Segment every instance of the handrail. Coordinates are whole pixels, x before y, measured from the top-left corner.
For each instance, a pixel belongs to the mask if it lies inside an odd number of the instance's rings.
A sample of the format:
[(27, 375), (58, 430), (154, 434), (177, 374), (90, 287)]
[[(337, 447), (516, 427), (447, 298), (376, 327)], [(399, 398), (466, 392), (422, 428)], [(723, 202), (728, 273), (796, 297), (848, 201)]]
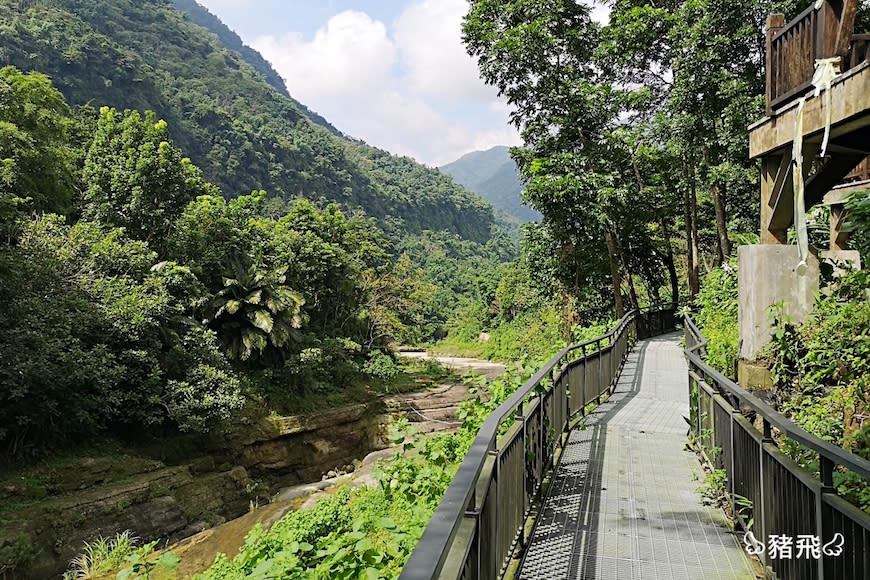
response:
[[(674, 307), (634, 310), (626, 314), (612, 330), (599, 337), (566, 347), (553, 357), (519, 389), (487, 417), (400, 576), (402, 580), (432, 579), (441, 575), (452, 552), (458, 550), (449, 564), (454, 576), (459, 577), (468, 563), (472, 544), (486, 552), (487, 562), (482, 564), (477, 556), (477, 571), (470, 577), (496, 577), (501, 574), (505, 561), (522, 530), (529, 508), (528, 501), (539, 489), (545, 470), (551, 465), (554, 452), (562, 443), (562, 436), (553, 439), (547, 428), (560, 434), (567, 429), (571, 415), (581, 412), (589, 402), (601, 397), (613, 385), (631, 340), (649, 330), (641, 324), (660, 319), (657, 329), (673, 326)], [(489, 532), (498, 542), (480, 538), (484, 516), (499, 519), (499, 506), (512, 513), (501, 517), (512, 522)], [(505, 441), (499, 441), (501, 425), (511, 416), (515, 417), (516, 432)], [(586, 361), (597, 361), (597, 375), (586, 375)], [(501, 474), (501, 469), (513, 476), (511, 489), (500, 489), (511, 477)], [(531, 462), (526, 456), (528, 447), (541, 454)], [(583, 376), (579, 384), (572, 372), (582, 366)], [(549, 387), (542, 391), (539, 387), (546, 378), (552, 379)], [(511, 492), (516, 496), (512, 501), (501, 505)], [(473, 534), (477, 542), (465, 537), (469, 533)], [(580, 355), (574, 359), (568, 356), (578, 351)], [(518, 513), (516, 500), (523, 503)], [(517, 530), (505, 529), (516, 524)], [(613, 360), (614, 349), (619, 359)], [(519, 456), (515, 450), (521, 445)]]
[[(870, 461), (812, 435), (776, 411), (754, 394), (743, 389), (705, 362), (700, 353), (705, 352), (707, 341), (687, 313), (685, 317), (686, 354), (689, 370), (690, 425), (708, 461), (716, 468), (724, 471), (726, 495), (741, 527), (763, 543), (775, 538), (816, 537), (823, 546), (832, 541), (840, 546), (834, 551), (825, 550), (813, 559), (780, 559), (771, 546), (756, 553), (768, 570), (768, 576), (784, 580), (814, 578), (820, 580), (870, 577), (870, 515), (838, 496), (833, 476), (837, 465), (843, 466), (870, 482)], [(774, 426), (784, 435), (819, 454), (818, 477), (782, 452), (773, 437)], [(762, 425), (758, 426), (744, 412), (747, 407), (760, 416)]]
[(697, 333), (698, 341), (695, 346), (686, 348), (686, 355), (696, 368), (709, 377), (718, 388), (734, 398), (737, 408), (747, 406), (763, 417), (770, 425), (774, 426), (782, 433), (804, 446), (817, 452), (835, 463), (851, 470), (870, 480), (870, 461), (865, 459), (829, 442), (823, 440), (805, 430), (750, 392), (744, 389), (705, 362), (695, 351), (706, 346), (707, 340), (694, 323), (690, 315), (685, 315), (685, 328)]
[(786, 24), (782, 14), (771, 15), (766, 22), (766, 103), (768, 116), (772, 116), (775, 110), (787, 103), (798, 98), (812, 88), (812, 80), (817, 60), (839, 56), (842, 60), (840, 71), (844, 72), (854, 64), (846, 59), (850, 50), (858, 0), (843, 0), (839, 2), (826, 1), (820, 4), (813, 3)]

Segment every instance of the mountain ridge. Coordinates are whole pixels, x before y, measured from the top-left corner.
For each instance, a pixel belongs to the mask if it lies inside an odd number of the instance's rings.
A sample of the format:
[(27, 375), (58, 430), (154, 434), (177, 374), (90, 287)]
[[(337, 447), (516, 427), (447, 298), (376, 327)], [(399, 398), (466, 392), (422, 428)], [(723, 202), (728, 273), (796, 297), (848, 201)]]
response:
[(524, 187), (514, 162), (509, 156), (509, 147), (499, 145), (483, 151), (474, 151), (466, 154), (454, 161), (439, 167), (440, 171), (451, 176), (456, 182), (490, 202), (496, 210), (500, 210), (522, 223), (540, 220), (541, 214), (522, 203), (522, 191)]
[(263, 76), (267, 83), (293, 102), (298, 107), (302, 110), (311, 121), (327, 129), (337, 136), (345, 136), (342, 132), (330, 123), (323, 117), (292, 97), (287, 88), (284, 80), (268, 61), (257, 51), (244, 43), (240, 36), (230, 28), (216, 15), (194, 0), (172, 0), (173, 6), (187, 15), (192, 22), (208, 30), (216, 35), (223, 46), (236, 52), (259, 73)]
[(301, 196), (321, 205), (334, 202), (350, 213), (360, 210), (399, 231), (447, 230), (479, 243), (489, 239), (494, 222), (492, 206), (439, 172), (343, 136), (311, 117), (315, 114), (281, 91), (273, 74), (271, 82), (238, 52), (222, 44), (219, 34), (195, 23), (190, 15), (177, 9), (171, 0), (53, 0), (49, 2), (0, 1), (0, 65), (12, 64), (23, 71), (35, 70), (47, 74), (72, 107), (109, 106), (118, 109), (152, 110), (168, 124), (171, 137), (227, 198), (263, 189), (272, 197), (288, 200)]

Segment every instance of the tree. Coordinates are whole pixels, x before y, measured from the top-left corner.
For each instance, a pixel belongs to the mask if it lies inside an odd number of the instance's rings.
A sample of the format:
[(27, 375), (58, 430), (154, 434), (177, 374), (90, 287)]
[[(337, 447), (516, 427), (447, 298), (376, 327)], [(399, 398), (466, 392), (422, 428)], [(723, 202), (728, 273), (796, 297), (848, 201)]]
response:
[(61, 93), (56, 90), (46, 76), (36, 72), (26, 74), (11, 66), (0, 68), (0, 219), (8, 219), (12, 214), (27, 209), (31, 211), (63, 213), (69, 212), (76, 185), (71, 161), (73, 157), (70, 144), (70, 134), (75, 123)]
[(600, 38), (600, 27), (590, 19), (588, 6), (567, 0), (497, 2), (493, 0), (473, 0), (462, 27), (468, 53), (477, 58), (483, 79), (496, 87), (514, 108), (510, 121), (520, 129), (526, 146), (511, 152), (528, 184), (523, 197), (545, 216), (542, 223), (558, 243), (560, 259), (574, 264), (560, 282), (578, 298), (584, 281), (610, 274), (614, 307), (618, 316), (623, 315), (623, 281), (633, 307), (637, 302), (630, 255), (624, 243), (642, 231), (628, 232), (630, 225), (643, 222), (632, 214), (644, 208), (635, 201), (637, 186), (613, 157), (615, 147), (608, 135), (620, 126), (619, 115), (623, 104), (621, 91), (608, 81), (594, 57)]
[(269, 347), (280, 356), (296, 334), (296, 330), (302, 327), (305, 317), (302, 308), (305, 302), (301, 295), (284, 284), (286, 280), (286, 266), (268, 270), (259, 264), (253, 264), (247, 268), (235, 264), (235, 277), (224, 279), (224, 287), (212, 298), (207, 307), (206, 321), (216, 332), (229, 359), (246, 361), (255, 355), (262, 355)]
[(242, 404), (239, 379), (218, 350), (214, 333), (200, 327), (187, 317), (189, 302), (200, 294), (195, 277), (187, 269), (168, 262), (153, 268), (155, 255), (144, 242), (127, 238), (122, 231), (83, 220), (69, 227), (61, 216), (51, 215), (22, 222), (18, 245), (0, 249), (0, 260), (9, 268), (0, 285), (0, 348), (5, 355), (0, 371), (0, 445), (15, 454), (68, 438), (81, 438), (118, 427), (160, 431), (167, 427), (185, 430), (207, 431), (226, 419)]
[(200, 195), (213, 195), (217, 193), (216, 188), (204, 180), (199, 170), (172, 144), (165, 121), (157, 121), (153, 112), (148, 112), (144, 119), (136, 111), (126, 111), (118, 120), (118, 113), (113, 109), (102, 107), (96, 132), (87, 155), (83, 175), (86, 188), (84, 218), (123, 228), (132, 238), (150, 242), (163, 254), (163, 242), (188, 203)]

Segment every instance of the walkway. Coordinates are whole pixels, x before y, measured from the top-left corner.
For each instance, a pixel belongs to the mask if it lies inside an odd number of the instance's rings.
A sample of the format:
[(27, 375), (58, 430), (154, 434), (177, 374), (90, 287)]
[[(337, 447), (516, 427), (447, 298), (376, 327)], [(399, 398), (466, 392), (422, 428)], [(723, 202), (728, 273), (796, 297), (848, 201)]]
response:
[(694, 454), (685, 450), (688, 409), (687, 367), (676, 334), (640, 342), (629, 355), (613, 397), (594, 411), (582, 426), (572, 431), (518, 577), (525, 579), (712, 579), (755, 579), (748, 562), (734, 535), (725, 527), (725, 516), (718, 510), (702, 506), (697, 490), (704, 474)]

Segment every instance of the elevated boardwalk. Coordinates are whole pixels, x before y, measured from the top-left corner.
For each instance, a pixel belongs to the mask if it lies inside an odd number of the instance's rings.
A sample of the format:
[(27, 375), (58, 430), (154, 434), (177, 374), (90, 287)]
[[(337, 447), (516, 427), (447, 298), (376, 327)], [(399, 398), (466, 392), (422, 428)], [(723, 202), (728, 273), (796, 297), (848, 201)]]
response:
[[(697, 493), (703, 474), (694, 454), (685, 450), (687, 425), (704, 446), (722, 450), (708, 460), (725, 474), (724, 490), (730, 501), (745, 498), (740, 525), (767, 542), (801, 538), (817, 547), (793, 558), (761, 544), (760, 560), (766, 575), (784, 580), (865, 580), (870, 578), (870, 516), (838, 494), (833, 475), (847, 470), (870, 483), (870, 461), (812, 435), (706, 363), (706, 340), (688, 314), (684, 318), (686, 351), (679, 346), (673, 304), (628, 312), (611, 332), (589, 341), (565, 347), (488, 416), (402, 572), (400, 580), (499, 580), (503, 578), (640, 579), (754, 579), (753, 568), (734, 535), (728, 533), (723, 512), (703, 506)], [(776, 444), (784, 437), (817, 454), (820, 470), (815, 474), (791, 460)], [(590, 414), (583, 416), (590, 403), (599, 403)]]
[(689, 417), (687, 366), (676, 333), (638, 343), (629, 354), (612, 396), (570, 433), (518, 576), (525, 579), (592, 578), (631, 579), (752, 579), (756, 578), (736, 538), (725, 526), (725, 515), (719, 510), (703, 506), (697, 491), (704, 474), (694, 454), (685, 450), (687, 425), (682, 416)]

